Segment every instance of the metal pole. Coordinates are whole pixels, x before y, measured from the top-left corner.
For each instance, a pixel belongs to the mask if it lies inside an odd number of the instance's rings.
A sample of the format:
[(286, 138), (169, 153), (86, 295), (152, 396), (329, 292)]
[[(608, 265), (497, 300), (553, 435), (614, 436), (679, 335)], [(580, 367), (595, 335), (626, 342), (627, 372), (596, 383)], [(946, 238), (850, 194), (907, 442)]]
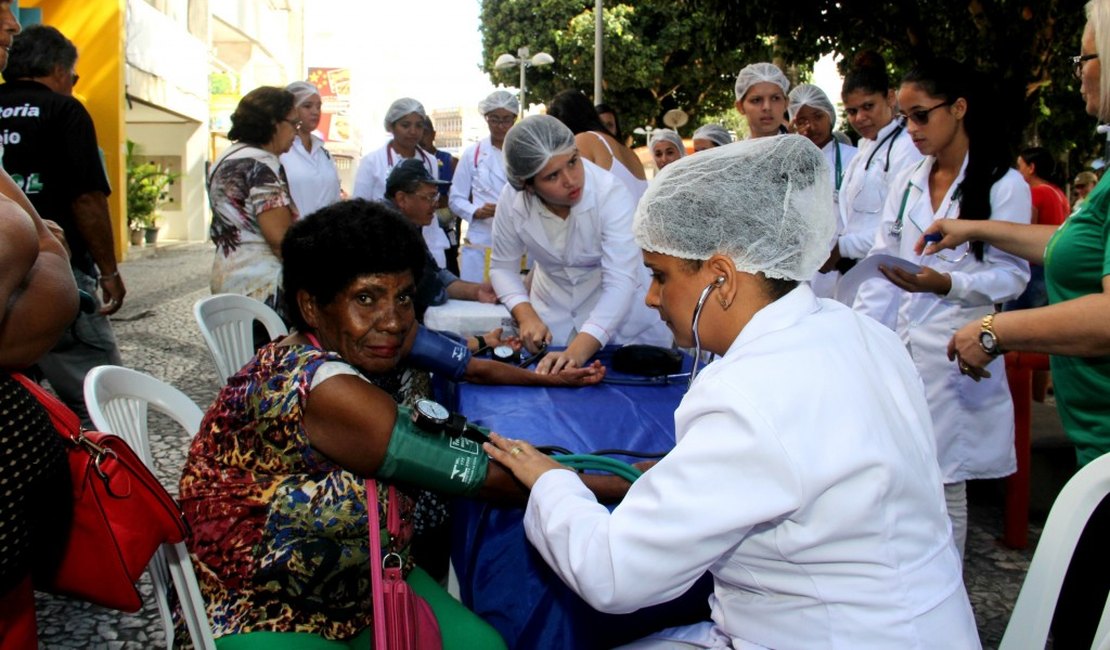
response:
[(594, 52), (595, 56), (594, 69), (594, 105), (602, 104), (603, 58), (603, 0), (596, 0), (595, 5), (595, 39)]
[(523, 47), (518, 50), (518, 56), (520, 68), (520, 81), (519, 85), (520, 91), (520, 96), (521, 114), (522, 116), (527, 112), (526, 93), (526, 80), (525, 71), (528, 64), (528, 58), (530, 53), (528, 47)]

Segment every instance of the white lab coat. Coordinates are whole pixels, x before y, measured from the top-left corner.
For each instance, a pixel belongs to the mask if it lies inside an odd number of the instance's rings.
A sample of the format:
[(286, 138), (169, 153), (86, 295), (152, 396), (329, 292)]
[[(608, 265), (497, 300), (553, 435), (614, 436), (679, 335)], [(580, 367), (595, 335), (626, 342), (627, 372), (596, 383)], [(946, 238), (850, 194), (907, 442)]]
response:
[[(854, 146), (842, 144), (835, 137), (821, 149), (829, 168), (831, 185), (834, 191), (831, 199), (833, 203), (833, 213), (835, 219), (839, 211), (838, 203), (841, 195), (839, 188), (843, 188), (843, 184), (848, 169), (858, 153), (858, 149)], [(835, 292), (837, 276), (818, 272), (811, 279), (810, 283), (815, 293), (821, 297), (835, 297)], [(839, 231), (839, 222), (833, 238), (829, 242), (829, 250), (835, 243), (835, 238)]]
[(302, 218), (340, 200), (340, 182), (336, 165), (319, 137), (310, 135), (312, 151), (307, 151), (299, 137), (295, 139), (291, 149), (279, 157), (286, 172), (291, 196)]
[[(671, 346), (673, 337), (655, 311), (647, 308), (644, 302), (650, 279), (632, 235), (632, 218), (635, 207), (631, 197), (618, 178), (582, 158), (585, 178), (582, 196), (567, 218), (567, 241), (563, 254), (555, 254), (541, 220), (542, 202), (532, 194), (505, 186), (497, 204), (490, 269), (490, 280), (501, 301), (510, 311), (519, 304), (529, 302), (551, 332), (553, 345), (567, 345), (577, 332), (588, 333), (602, 344), (640, 343)], [(526, 289), (520, 275), (520, 259), (525, 253), (534, 263), (530, 294)]]
[[(912, 251), (924, 229), (940, 218), (955, 218), (959, 213), (958, 200), (952, 200), (955, 189), (963, 179), (963, 169), (935, 213), (932, 209), (928, 187), (929, 172), (936, 159), (929, 157), (905, 172), (895, 182), (885, 204), (883, 217), (870, 255), (885, 254), (894, 255), (950, 275), (953, 289), (945, 296), (905, 292), (882, 277), (863, 282), (853, 306), (899, 332), (924, 381), (938, 443), (938, 455), (946, 484), (972, 479), (1004, 477), (1016, 471), (1013, 409), (1003, 361), (1000, 357), (987, 366), (992, 376), (977, 382), (959, 372), (958, 365), (947, 358), (947, 346), (954, 333), (963, 326), (995, 311), (994, 305), (1020, 296), (1029, 278), (1028, 262), (987, 245), (982, 262), (976, 260), (973, 253), (955, 263), (932, 256), (919, 256)], [(1010, 170), (990, 189), (991, 219), (1029, 224), (1031, 213), (1030, 188), (1016, 171)], [(896, 223), (902, 199), (906, 197), (900, 238), (891, 234), (891, 227)], [(942, 252), (944, 256), (954, 260), (963, 250)]]
[(570, 471), (545, 472), (531, 491), (524, 521), (528, 538), (561, 578), (593, 607), (605, 612), (629, 612), (678, 597), (708, 569), (716, 586), (709, 602), (715, 627), (729, 637), (733, 647), (804, 648), (978, 648), (977, 633), (947, 515), (928, 412), (919, 378), (899, 339), (880, 325), (834, 301), (818, 299), (804, 284), (756, 313), (724, 355), (701, 372), (675, 413), (676, 447), (637, 481), (611, 515)]
[[(381, 201), (385, 198), (386, 182), (390, 172), (397, 164), (407, 159), (391, 148), (392, 140), (382, 147), (368, 154), (361, 159), (356, 174), (353, 196), (372, 201)], [(446, 268), (446, 259), (445, 250), (450, 247), (450, 241), (435, 219), (431, 224), (423, 227), (421, 232), (430, 252), (440, 268)], [(436, 157), (416, 147), (416, 155), (420, 157), (432, 178), (439, 179)]]
[(488, 136), (464, 151), (456, 168), (449, 197), (449, 206), (452, 212), (468, 223), (466, 240), (461, 247), (460, 262), (461, 279), (479, 283), (486, 279), (486, 256), (492, 243), (493, 219), (474, 219), (474, 212), (487, 203), (496, 204), (503, 189), (508, 183), (504, 168), (502, 151), (493, 146)]

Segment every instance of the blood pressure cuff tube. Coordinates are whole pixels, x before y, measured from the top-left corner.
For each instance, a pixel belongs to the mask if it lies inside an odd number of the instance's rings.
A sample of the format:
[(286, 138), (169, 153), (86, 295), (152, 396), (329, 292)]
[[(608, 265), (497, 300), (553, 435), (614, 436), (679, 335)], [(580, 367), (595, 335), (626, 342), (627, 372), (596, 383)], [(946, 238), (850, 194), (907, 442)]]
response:
[(463, 437), (451, 438), (443, 433), (428, 433), (419, 429), (414, 422), (409, 407), (399, 406), (395, 425), (382, 463), (377, 473), (378, 477), (405, 483), (446, 494), (468, 496), (474, 494), (484, 483), (488, 472), (489, 458), (477, 442)]
[(407, 358), (409, 363), (420, 368), (455, 381), (462, 378), (472, 356), (464, 341), (457, 341), (444, 334), (419, 326), (412, 348)]

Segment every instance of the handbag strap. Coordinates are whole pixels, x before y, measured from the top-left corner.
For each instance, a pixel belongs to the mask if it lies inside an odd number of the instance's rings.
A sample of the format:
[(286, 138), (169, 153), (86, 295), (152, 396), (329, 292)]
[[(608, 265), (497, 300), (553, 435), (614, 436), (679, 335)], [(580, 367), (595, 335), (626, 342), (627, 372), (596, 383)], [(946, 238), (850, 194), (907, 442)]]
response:
[[(371, 576), (373, 617), (375, 649), (387, 650), (385, 603), (383, 584), (383, 566), (379, 508), (376, 481), (368, 478), (365, 482), (367, 497), (370, 569)], [(400, 516), (397, 505), (395, 488), (390, 484), (388, 491), (387, 528), (392, 537), (400, 534)]]
[(36, 382), (20, 373), (11, 373), (11, 377), (21, 384), (43, 407), (46, 411), (56, 429), (64, 436), (74, 442), (80, 437), (81, 429), (81, 423), (79, 417), (68, 407), (56, 397)]

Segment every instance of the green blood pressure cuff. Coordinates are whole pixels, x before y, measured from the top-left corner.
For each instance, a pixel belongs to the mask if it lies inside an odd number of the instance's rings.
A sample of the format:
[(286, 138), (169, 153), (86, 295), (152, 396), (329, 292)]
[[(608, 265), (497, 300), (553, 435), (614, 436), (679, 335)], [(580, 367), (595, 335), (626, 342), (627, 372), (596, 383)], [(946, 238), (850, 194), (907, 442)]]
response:
[(395, 425), (382, 463), (377, 473), (378, 477), (405, 483), (448, 494), (469, 496), (475, 493), (484, 484), (488, 469), (489, 459), (478, 443), (466, 437), (450, 437), (444, 433), (428, 433), (418, 428), (414, 422), (409, 407), (399, 406)]

